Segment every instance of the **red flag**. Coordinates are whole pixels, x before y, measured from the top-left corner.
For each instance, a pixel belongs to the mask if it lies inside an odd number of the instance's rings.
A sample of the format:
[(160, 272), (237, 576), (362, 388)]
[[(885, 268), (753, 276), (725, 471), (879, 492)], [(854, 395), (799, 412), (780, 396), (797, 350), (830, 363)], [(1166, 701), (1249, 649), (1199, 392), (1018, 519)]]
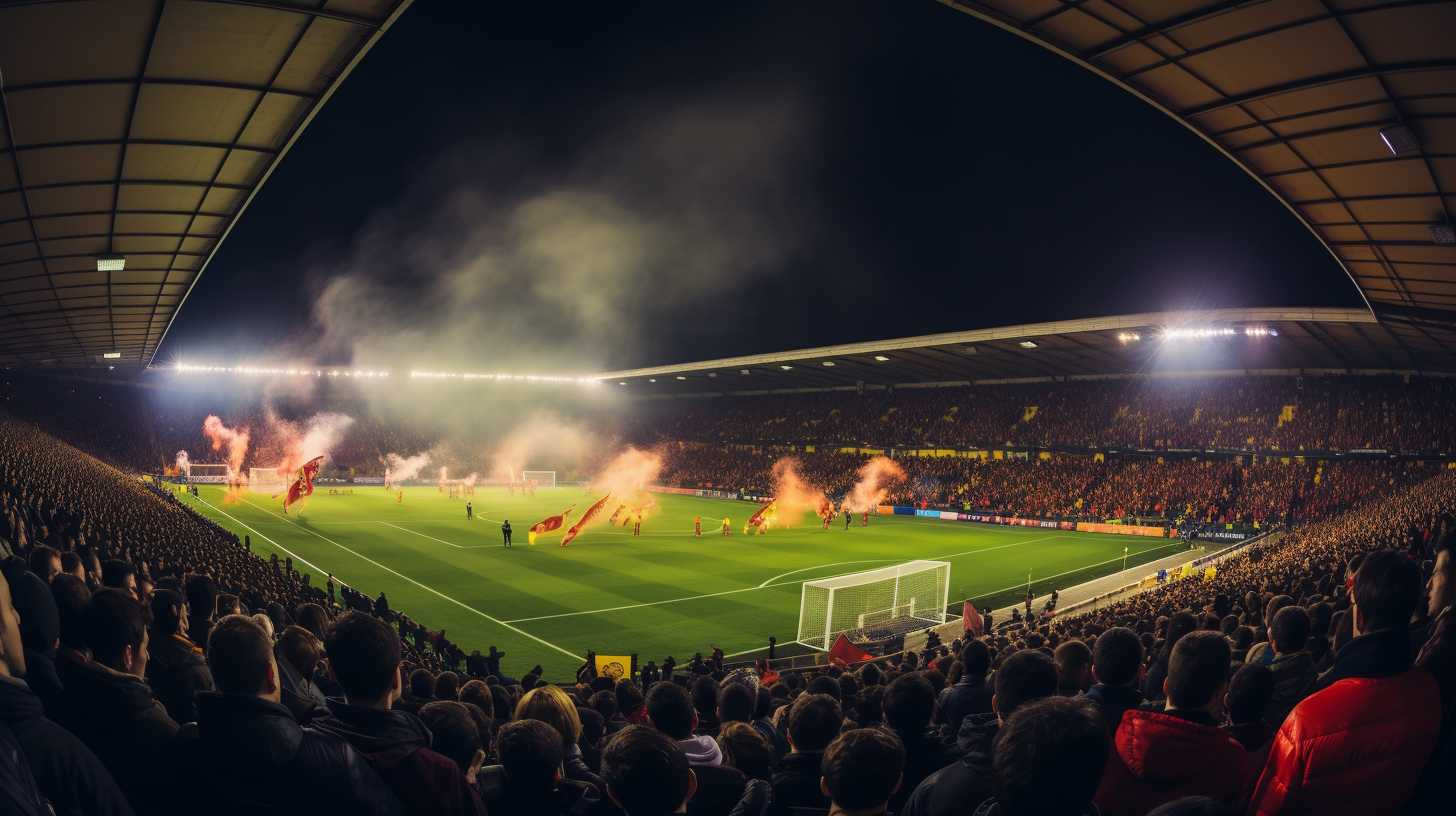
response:
[(566, 547), (594, 517), (600, 512), (607, 501), (611, 498), (611, 494), (607, 494), (591, 506), (582, 516), (567, 532), (560, 543), (560, 547)]
[(978, 637), (983, 634), (983, 619), (970, 600), (966, 600), (963, 605), (963, 631)]
[(775, 501), (771, 501), (761, 507), (748, 519), (746, 527), (756, 527), (762, 522), (763, 518), (775, 505)]
[(829, 651), (830, 663), (846, 666), (872, 659), (872, 655), (851, 643), (842, 632)]
[(572, 508), (568, 508), (559, 515), (549, 517), (531, 526), (528, 530), (528, 544), (534, 544), (536, 539), (540, 535), (545, 534), (561, 528), (565, 522), (566, 516), (570, 513)]
[(290, 506), (303, 497), (311, 495), (313, 491), (313, 481), (320, 468), (324, 456), (318, 456), (304, 464), (300, 469), (296, 478), (288, 490), (283, 503), (285, 511)]

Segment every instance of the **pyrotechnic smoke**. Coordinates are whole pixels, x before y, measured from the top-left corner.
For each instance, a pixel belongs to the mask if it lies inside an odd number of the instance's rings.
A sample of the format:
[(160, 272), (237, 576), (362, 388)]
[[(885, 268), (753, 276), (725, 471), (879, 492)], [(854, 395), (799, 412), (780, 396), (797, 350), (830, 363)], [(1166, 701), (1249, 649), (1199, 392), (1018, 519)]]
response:
[(190, 477), (191, 471), (191, 465), (188, 453), (184, 450), (177, 451), (175, 462), (177, 473), (184, 477)]
[(446, 483), (448, 476), (447, 467), (441, 466), (438, 471), (438, 485), (442, 486)]
[(270, 458), (276, 457), (278, 473), (285, 479), (289, 479), (293, 473), (305, 463), (318, 456), (328, 456), (343, 438), (347, 430), (355, 421), (347, 415), (332, 413), (319, 413), (300, 423), (281, 419), (270, 411), (266, 417), (273, 440), (269, 450)]
[(627, 501), (646, 494), (649, 487), (656, 484), (663, 465), (662, 457), (654, 451), (646, 451), (629, 446), (609, 462), (591, 481), (593, 491), (612, 494), (620, 500)]
[(581, 464), (598, 446), (596, 438), (583, 425), (565, 420), (551, 413), (538, 413), (513, 429), (498, 445), (492, 458), (492, 477), (509, 481), (519, 480), (524, 469), (562, 469)]
[(430, 452), (422, 452), (413, 456), (403, 457), (394, 453), (388, 453), (383, 457), (391, 482), (395, 484), (414, 478), (420, 474), (430, 461)]
[(902, 467), (892, 459), (884, 456), (876, 456), (867, 461), (858, 471), (859, 478), (843, 501), (842, 507), (853, 513), (871, 512), (885, 500), (890, 486), (904, 480), (906, 475)]
[(775, 515), (781, 526), (792, 526), (801, 520), (806, 512), (817, 512), (823, 502), (827, 500), (822, 490), (806, 482), (799, 472), (799, 459), (792, 457), (786, 457), (776, 461), (772, 468), (773, 496), (776, 507)]
[(250, 436), (247, 428), (236, 429), (227, 427), (217, 415), (207, 415), (203, 425), (203, 433), (211, 441), (212, 451), (224, 453), (228, 472), (227, 476), (228, 490), (226, 501), (236, 501), (238, 492), (246, 483), (247, 479), (242, 469), (249, 445)]
[(464, 485), (469, 488), (473, 488), (476, 484), (478, 480), (478, 473), (473, 472), (463, 479)]

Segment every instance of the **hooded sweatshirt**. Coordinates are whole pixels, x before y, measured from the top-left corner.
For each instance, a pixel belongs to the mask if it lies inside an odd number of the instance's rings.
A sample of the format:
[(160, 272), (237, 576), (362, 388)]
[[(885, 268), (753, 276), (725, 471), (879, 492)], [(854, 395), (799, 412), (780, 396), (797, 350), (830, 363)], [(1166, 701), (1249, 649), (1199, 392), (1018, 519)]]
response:
[(1230, 805), (1240, 803), (1247, 792), (1253, 769), (1246, 750), (1201, 711), (1163, 712), (1136, 709), (1127, 711), (1115, 736), (1114, 746), (1094, 801), (1105, 816), (1141, 816), (1163, 803), (1188, 796), (1206, 796)]
[(715, 767), (721, 765), (723, 759), (721, 751), (716, 741), (712, 737), (705, 735), (694, 735), (685, 739), (677, 740), (677, 744), (683, 751), (691, 766), (704, 766)]

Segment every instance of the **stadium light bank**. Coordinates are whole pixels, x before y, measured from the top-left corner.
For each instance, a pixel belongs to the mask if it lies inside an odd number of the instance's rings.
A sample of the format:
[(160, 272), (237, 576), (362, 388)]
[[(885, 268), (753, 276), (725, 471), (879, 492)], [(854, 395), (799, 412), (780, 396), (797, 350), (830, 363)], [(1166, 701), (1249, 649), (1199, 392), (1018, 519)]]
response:
[[(242, 365), (231, 366), (178, 363), (161, 368), (181, 374), (220, 374), (250, 377), (281, 377), (344, 378), (360, 380), (373, 380), (390, 379), (394, 373), (386, 369), (321, 367), (285, 367)], [(438, 370), (410, 370), (407, 376), (412, 380), (495, 382), (600, 385), (603, 381), (597, 377), (578, 376), (465, 372)]]
[[(1257, 326), (1247, 326), (1240, 328), (1226, 327), (1197, 327), (1163, 328), (1157, 337), (1164, 341), (1211, 340), (1242, 336), (1252, 338), (1271, 337), (1278, 337), (1278, 331), (1272, 328)], [(1140, 340), (1141, 336), (1132, 335), (1125, 337), (1118, 338), (1124, 342)]]

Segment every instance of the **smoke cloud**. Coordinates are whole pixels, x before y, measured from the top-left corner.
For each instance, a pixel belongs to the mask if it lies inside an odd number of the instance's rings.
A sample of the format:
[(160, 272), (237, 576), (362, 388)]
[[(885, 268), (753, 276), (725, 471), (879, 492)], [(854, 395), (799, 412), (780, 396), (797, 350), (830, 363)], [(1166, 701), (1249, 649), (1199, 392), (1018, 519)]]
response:
[(179, 450), (176, 455), (175, 462), (176, 471), (180, 475), (186, 477), (190, 477), (191, 473), (191, 467), (190, 458), (187, 451), (183, 450)]
[(822, 490), (807, 482), (799, 472), (800, 462), (796, 457), (784, 457), (775, 462), (771, 471), (776, 518), (782, 526), (793, 526), (800, 521), (807, 512), (817, 512), (827, 500)]
[(404, 457), (392, 452), (386, 454), (383, 458), (389, 480), (395, 484), (414, 478), (419, 475), (429, 463), (431, 458), (429, 452), (424, 452), (408, 457)]
[(562, 470), (584, 465), (603, 445), (597, 435), (589, 431), (583, 423), (570, 421), (550, 412), (538, 412), (508, 432), (498, 444), (491, 458), (491, 476), (497, 480), (518, 481), (524, 469), (551, 469)]
[(259, 452), (255, 459), (260, 462), (276, 462), (274, 466), (285, 479), (305, 463), (318, 456), (328, 456), (343, 439), (350, 426), (355, 423), (352, 417), (336, 413), (318, 413), (300, 423), (282, 419), (270, 411), (266, 417), (270, 440), (267, 450)]
[(885, 456), (875, 456), (862, 465), (858, 472), (859, 479), (849, 491), (842, 503), (842, 507), (853, 513), (873, 512), (878, 505), (883, 503), (891, 486), (906, 479), (905, 471), (897, 462)]
[(228, 502), (237, 501), (238, 493), (247, 481), (243, 466), (250, 442), (250, 434), (247, 428), (231, 428), (223, 424), (222, 420), (216, 415), (207, 415), (203, 425), (203, 433), (210, 440), (213, 451), (223, 453), (227, 467), (227, 477), (228, 491), (225, 498)]

